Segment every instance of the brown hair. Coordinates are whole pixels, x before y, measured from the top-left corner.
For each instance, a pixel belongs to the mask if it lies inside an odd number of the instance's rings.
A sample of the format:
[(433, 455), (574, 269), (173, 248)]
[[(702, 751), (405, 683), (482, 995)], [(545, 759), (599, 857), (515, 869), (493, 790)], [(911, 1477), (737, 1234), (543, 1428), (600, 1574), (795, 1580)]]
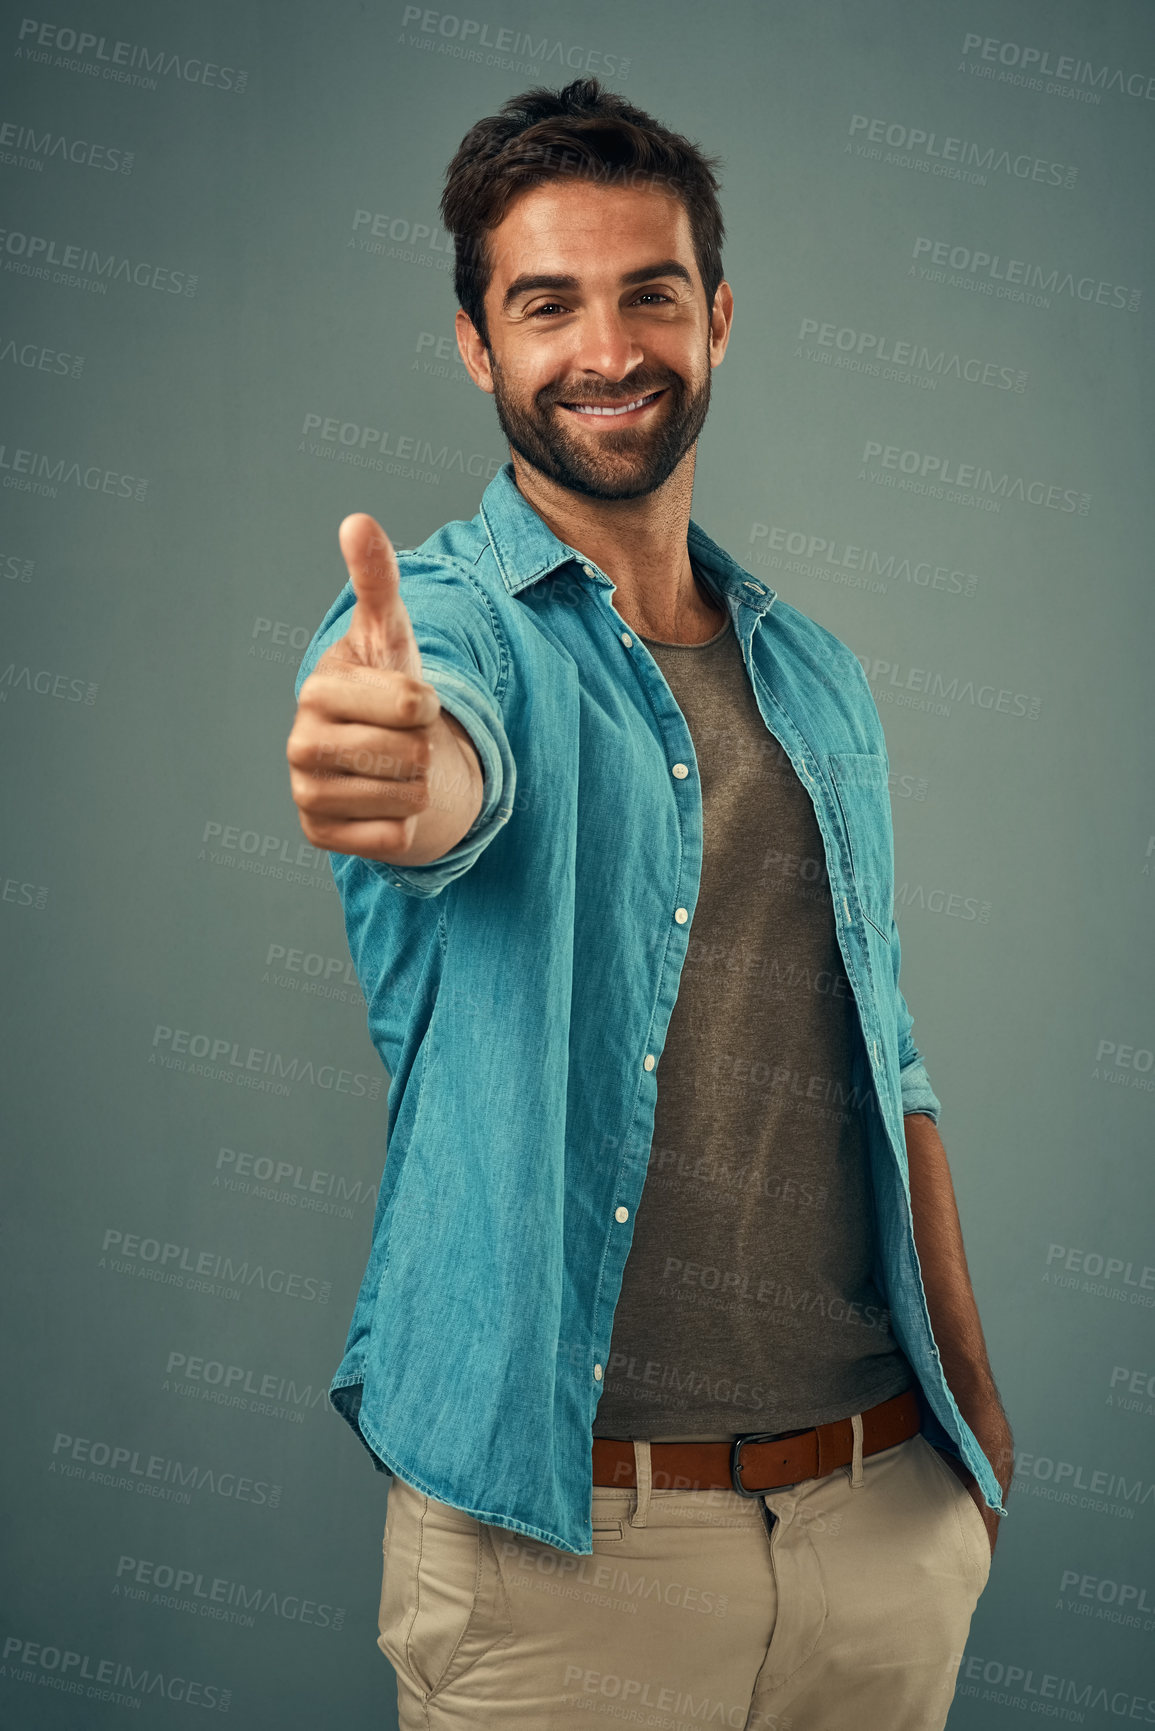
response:
[(688, 213), (697, 265), (705, 288), (708, 311), (723, 275), (721, 252), (724, 230), (714, 170), (722, 166), (722, 158), (703, 155), (692, 141), (668, 129), (618, 95), (603, 89), (596, 78), (584, 78), (555, 91), (539, 85), (504, 103), (499, 114), (482, 119), (467, 132), (447, 169), (440, 207), (443, 224), (455, 241), (454, 287), (457, 299), (489, 349), (484, 299), (493, 272), (487, 234), (500, 224), (517, 195), (537, 185), (571, 175), (612, 186), (642, 185), (677, 196)]

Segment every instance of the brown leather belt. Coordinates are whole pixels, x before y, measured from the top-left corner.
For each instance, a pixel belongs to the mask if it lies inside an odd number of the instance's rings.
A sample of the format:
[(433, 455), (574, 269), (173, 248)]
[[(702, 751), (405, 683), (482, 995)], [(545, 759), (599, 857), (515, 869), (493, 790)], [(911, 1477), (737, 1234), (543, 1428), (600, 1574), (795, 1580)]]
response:
[[(853, 1460), (853, 1430), (849, 1416), (808, 1429), (776, 1433), (744, 1433), (731, 1441), (651, 1443), (652, 1487), (658, 1489), (731, 1489), (746, 1497), (756, 1497), (767, 1491), (824, 1476)], [(922, 1424), (916, 1388), (911, 1388), (862, 1412), (864, 1456), (886, 1449), (918, 1433)], [(593, 1441), (593, 1484), (620, 1487), (636, 1487), (634, 1441), (595, 1437)]]

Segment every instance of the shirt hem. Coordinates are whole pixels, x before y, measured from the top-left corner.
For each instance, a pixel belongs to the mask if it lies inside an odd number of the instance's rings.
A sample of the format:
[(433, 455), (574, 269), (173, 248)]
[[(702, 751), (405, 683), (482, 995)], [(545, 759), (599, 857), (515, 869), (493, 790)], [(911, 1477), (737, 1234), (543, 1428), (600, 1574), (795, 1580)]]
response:
[[(426, 1481), (419, 1472), (412, 1470), (384, 1447), (377, 1433), (365, 1424), (362, 1416), (364, 1376), (353, 1376), (330, 1385), (330, 1400), (335, 1409), (354, 1429), (380, 1468), (436, 1501), (450, 1501)], [(583, 1552), (551, 1531), (517, 1519), (500, 1511), (477, 1509), (461, 1503), (449, 1504), (483, 1523), (498, 1525), (539, 1540), (555, 1548), (579, 1555), (592, 1555), (592, 1523), (590, 1550)], [(331, 1398), (334, 1394), (353, 1387), (362, 1391), (351, 1414)]]

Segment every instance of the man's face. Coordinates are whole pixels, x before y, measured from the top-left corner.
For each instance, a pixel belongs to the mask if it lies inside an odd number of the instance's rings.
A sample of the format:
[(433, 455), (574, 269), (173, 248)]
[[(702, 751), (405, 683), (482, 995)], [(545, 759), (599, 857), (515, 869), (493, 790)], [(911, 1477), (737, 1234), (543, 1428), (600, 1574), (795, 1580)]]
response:
[[(674, 195), (645, 188), (606, 188), (579, 178), (543, 184), (518, 198), (488, 241), (494, 268), (485, 300), (491, 347), (487, 353), (474, 335), (475, 378), (493, 392), (500, 424), (513, 450), (551, 480), (577, 493), (607, 501), (648, 495), (664, 482), (695, 443), (704, 422), (710, 399), (711, 371), (724, 354), (729, 321), (708, 317), (686, 209)], [(458, 314), (459, 329), (474, 330), (462, 312)], [(603, 412), (638, 402), (640, 406), (616, 414)]]

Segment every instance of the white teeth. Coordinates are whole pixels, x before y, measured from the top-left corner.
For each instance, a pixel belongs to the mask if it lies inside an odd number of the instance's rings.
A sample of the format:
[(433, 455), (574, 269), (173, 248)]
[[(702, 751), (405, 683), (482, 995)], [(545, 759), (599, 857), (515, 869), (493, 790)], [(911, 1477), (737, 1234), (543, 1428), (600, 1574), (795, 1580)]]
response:
[(605, 416), (621, 415), (641, 405), (658, 393), (648, 393), (648, 394), (620, 407), (607, 407), (575, 405), (563, 405), (571, 408), (576, 412)]

